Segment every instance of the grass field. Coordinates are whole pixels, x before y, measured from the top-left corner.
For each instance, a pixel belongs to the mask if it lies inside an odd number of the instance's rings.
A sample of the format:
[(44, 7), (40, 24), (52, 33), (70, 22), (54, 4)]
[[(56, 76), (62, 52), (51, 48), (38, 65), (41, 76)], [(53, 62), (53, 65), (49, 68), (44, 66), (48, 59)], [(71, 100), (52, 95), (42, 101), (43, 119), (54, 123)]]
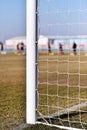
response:
[[(75, 56), (71, 56), (71, 55), (66, 53), (66, 54), (62, 56), (57, 56), (59, 55), (55, 54), (52, 56), (47, 55), (43, 53), (42, 55), (42, 52), (39, 56), (39, 108), (38, 106), (40, 113), (44, 116), (51, 116), (55, 115), (56, 113), (56, 117), (54, 116), (55, 117), (49, 120), (48, 118), (48, 122), (50, 122), (54, 124), (71, 126), (74, 127), (82, 128), (82, 127), (87, 129), (87, 58), (84, 53), (81, 52), (81, 53)], [(76, 107), (78, 107), (78, 104), (86, 104), (85, 106), (81, 105), (77, 110)], [(66, 112), (68, 107), (69, 108), (71, 109), (71, 111), (70, 111), (66, 113), (65, 110)], [(73, 108), (74, 106), (73, 110), (72, 112), (72, 106)], [(61, 114), (59, 113), (64, 112)], [(57, 116), (58, 114), (58, 118)]]
[(26, 97), (25, 92), (26, 88), (25, 79), (26, 79), (25, 72), (26, 67), (25, 66), (25, 57), (17, 56), (16, 56), (13, 54), (8, 54), (6, 55), (0, 55), (0, 130), (8, 130), (12, 128), (16, 125), (19, 124), (25, 120), (25, 104), (26, 100), (25, 95)]
[[(46, 54), (40, 52), (38, 64), (39, 62), (39, 84), (38, 88), (39, 94), (39, 101), (38, 108), (39, 112), (43, 114), (45, 116), (49, 115), (67, 108), (68, 107), (69, 108), (80, 103), (84, 103), (87, 102), (87, 58), (83, 53), (79, 56), (71, 56), (67, 54), (63, 56), (59, 56), (56, 54), (52, 56), (46, 56)], [(26, 56), (19, 56), (12, 54), (8, 54), (6, 55), (0, 55), (0, 107), (0, 130), (11, 130), (15, 128), (21, 124), (26, 122), (25, 116), (26, 114)], [(65, 125), (69, 126), (70, 122), (72, 127), (82, 127), (80, 122), (82, 122), (83, 128), (84, 126), (87, 130), (87, 106), (81, 108), (81, 111), (76, 110), (67, 114), (61, 115), (58, 123), (57, 117), (54, 121), (52, 118), (51, 122), (55, 124), (60, 124), (61, 126), (61, 122)], [(26, 130), (58, 130), (60, 129), (41, 125), (36, 125), (34, 126), (30, 126), (27, 128), (24, 129)], [(48, 110), (48, 104), (49, 106), (49, 113)], [(47, 118), (48, 122), (50, 121)]]

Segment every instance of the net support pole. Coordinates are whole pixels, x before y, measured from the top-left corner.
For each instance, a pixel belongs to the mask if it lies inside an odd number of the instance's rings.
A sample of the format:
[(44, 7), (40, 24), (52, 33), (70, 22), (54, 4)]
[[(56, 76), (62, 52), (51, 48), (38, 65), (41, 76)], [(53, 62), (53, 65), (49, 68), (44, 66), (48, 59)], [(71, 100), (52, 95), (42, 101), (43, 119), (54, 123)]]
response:
[(26, 35), (27, 49), (26, 54), (27, 52), (26, 61), (26, 123), (31, 124), (35, 124), (36, 120), (37, 117), (35, 116), (37, 115), (36, 108), (37, 104), (36, 106), (36, 98), (37, 92), (36, 93), (37, 88), (36, 90), (37, 77), (36, 73), (37, 65), (36, 63), (37, 57), (36, 53), (37, 49), (36, 51), (37, 45), (36, 47), (37, 39), (37, 11), (36, 13), (37, 9), (37, 0), (26, 0)]

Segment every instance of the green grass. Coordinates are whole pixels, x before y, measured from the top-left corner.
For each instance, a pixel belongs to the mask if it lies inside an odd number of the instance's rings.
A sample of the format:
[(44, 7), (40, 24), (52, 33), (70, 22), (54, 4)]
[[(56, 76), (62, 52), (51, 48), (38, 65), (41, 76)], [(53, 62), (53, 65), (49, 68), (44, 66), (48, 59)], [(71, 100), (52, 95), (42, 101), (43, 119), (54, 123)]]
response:
[(22, 129), (24, 130), (61, 130), (59, 128), (46, 126), (38, 124), (37, 125), (33, 126), (35, 125), (31, 125), (27, 128)]
[[(66, 54), (63, 56), (59, 56), (56, 54), (52, 56), (46, 56), (46, 53), (41, 53), (40, 52), (38, 64), (39, 62), (39, 82), (43, 84), (39, 84), (38, 88), (39, 94), (39, 103), (38, 108), (39, 112), (43, 114), (45, 116), (49, 114), (51, 114), (67, 108), (67, 107), (71, 107), (80, 103), (82, 103), (87, 102), (87, 75), (83, 74), (87, 74), (87, 57), (82, 54), (80, 56), (80, 63), (78, 62), (79, 60), (79, 56), (70, 56)], [(24, 56), (19, 56), (12, 54), (14, 53), (9, 54), (5, 55), (0, 55), (0, 130), (9, 130), (18, 126), (21, 124), (26, 122), (26, 70), (26, 57)], [(80, 118), (78, 117), (81, 117), (82, 124), (87, 130), (87, 107), (83, 107), (85, 108), (81, 108), (82, 112), (76, 111), (70, 113), (70, 117), (66, 114), (60, 116), (61, 120), (62, 121), (55, 119), (54, 121), (52, 118), (51, 122), (55, 124), (61, 125), (61, 121), (64, 125), (68, 126), (70, 121), (72, 127), (80, 127), (81, 129)], [(25, 130), (59, 130), (58, 128), (50, 127), (42, 125), (29, 125), (29, 127), (24, 129)], [(75, 74), (71, 75), (67, 75), (67, 71), (70, 73), (76, 73), (80, 72), (82, 75)], [(47, 85), (43, 83), (45, 82), (49, 82), (51, 84)], [(48, 112), (48, 104), (49, 106), (49, 113)], [(65, 85), (69, 82), (68, 86)], [(80, 82), (79, 86), (78, 84), (79, 80)], [(68, 62), (68, 60), (70, 61), (72, 62)], [(68, 121), (67, 121), (69, 118), (69, 123)], [(47, 121), (49, 122), (48, 118)], [(79, 67), (80, 64), (80, 69)], [(80, 88), (79, 87), (80, 84)]]
[(0, 56), (0, 130), (8, 130), (14, 127), (18, 124), (24, 121), (25, 119), (25, 112), (26, 106), (25, 108), (26, 98), (25, 100), (26, 95), (25, 93), (26, 89), (25, 78), (26, 80), (25, 71), (25, 57), (18, 56), (12, 55), (2, 55), (4, 56)]
[[(84, 74), (87, 74), (87, 57), (82, 52), (80, 55), (72, 56), (66, 54), (62, 56), (58, 56), (56, 53), (54, 56), (50, 56), (43, 53), (39, 55), (39, 79), (40, 83), (39, 88), (39, 106), (38, 108), (40, 112), (44, 116), (52, 114), (56, 112), (60, 112), (60, 111), (70, 107), (80, 104), (78, 103), (83, 103), (87, 102), (87, 76)], [(82, 107), (80, 113), (79, 110), (74, 110), (72, 113), (72, 110), (69, 114), (69, 118), (67, 114), (61, 115), (61, 121), (65, 126), (69, 126), (69, 121), (72, 127), (75, 127), (82, 128), (81, 123), (78, 122), (82, 122), (83, 128), (84, 126), (87, 130), (87, 107)], [(60, 124), (61, 126), (61, 123), (57, 122), (59, 121), (55, 119), (53, 120), (52, 118), (51, 123), (56, 124)], [(47, 82), (48, 84), (45, 83)]]

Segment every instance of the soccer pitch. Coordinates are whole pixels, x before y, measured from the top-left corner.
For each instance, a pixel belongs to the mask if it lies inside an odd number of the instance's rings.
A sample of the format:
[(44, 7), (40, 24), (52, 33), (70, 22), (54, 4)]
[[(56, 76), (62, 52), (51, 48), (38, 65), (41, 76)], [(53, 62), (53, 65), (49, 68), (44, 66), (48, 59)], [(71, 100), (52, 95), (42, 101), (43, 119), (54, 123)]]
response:
[[(64, 125), (69, 126), (69, 122), (71, 125), (71, 127), (78, 128), (82, 128), (81, 124), (82, 122), (83, 127), (87, 129), (87, 111), (86, 113), (87, 107), (87, 58), (85, 55), (85, 53), (81, 52), (76, 55), (71, 55), (71, 54), (66, 52), (65, 54), (61, 56), (56, 53), (55, 52), (53, 56), (47, 54), (41, 53), (39, 57), (39, 100), (39, 110), (42, 115), (44, 115), (44, 117), (48, 117), (47, 116), (52, 118), (51, 123), (55, 124), (55, 122), (59, 125), (63, 124)], [(59, 123), (58, 120), (57, 115), (58, 117), (59, 115)], [(69, 112), (66, 112), (68, 108)], [(78, 105), (79, 103), (80, 105), (80, 106)]]
[[(13, 129), (20, 125), (21, 124), (26, 122), (26, 73), (26, 56), (19, 56), (12, 54), (9, 54), (5, 55), (0, 55), (0, 130), (8, 130)], [(74, 56), (69, 56), (71, 55), (66, 54), (62, 56), (58, 56), (55, 52), (55, 54), (51, 56), (50, 55), (46, 56), (46, 53), (40, 53), (39, 56), (38, 64), (39, 68), (39, 83), (44, 83), (47, 75), (45, 73), (41, 73), (42, 69), (44, 72), (48, 70), (49, 71), (56, 72), (52, 74), (48, 73), (48, 78), (47, 82), (51, 81), (51, 85), (52, 84), (56, 83), (58, 75), (56, 74), (57, 70), (62, 74), (59, 78), (59, 83), (61, 84), (62, 83), (66, 84), (66, 80), (67, 76), (62, 73), (66, 73), (67, 71), (67, 62), (65, 61), (72, 61), (69, 65), (68, 71), (72, 73), (78, 73), (78, 69), (79, 65), (76, 61), (79, 61), (79, 57), (78, 55)], [(71, 78), (69, 82), (71, 87), (70, 88), (63, 85), (64, 86), (57, 86), (57, 87), (54, 85), (50, 87), (48, 85), (49, 89), (48, 94), (50, 95), (48, 101), (49, 99), (49, 106), (56, 106), (58, 99), (58, 97), (53, 97), (53, 94), (57, 95), (57, 91), (58, 91), (59, 97), (66, 97), (68, 92), (70, 98), (68, 101), (69, 104), (68, 107), (71, 107), (77, 104), (78, 104), (78, 102), (77, 98), (79, 98), (79, 94), (80, 95), (81, 103), (87, 102), (87, 87), (86, 89), (87, 83), (87, 78), (86, 76), (82, 77), (80, 85), (81, 85), (80, 92), (78, 95), (79, 88), (74, 86), (78, 84), (78, 77), (77, 75), (69, 77)], [(38, 109), (43, 115), (47, 115), (47, 111), (46, 107), (41, 106), (47, 103), (47, 98), (45, 94), (47, 93), (47, 86), (46, 86), (39, 84), (38, 88), (39, 94), (39, 102)], [(87, 56), (85, 56), (83, 52), (80, 57), (81, 66), (80, 69), (80, 73), (83, 74), (87, 74), (87, 63), (84, 63), (84, 61), (87, 61)], [(60, 130), (56, 128), (52, 128), (41, 125), (36, 125), (34, 126), (28, 126), (30, 127), (25, 129), (28, 130), (37, 130), (35, 129), (44, 130)], [(86, 124), (84, 126), (87, 130), (87, 112), (86, 113), (87, 107), (83, 107), (85, 108), (82, 108), (83, 113), (81, 113), (83, 122), (85, 122)], [(71, 112), (70, 119), (71, 121), (75, 121), (79, 120), (79, 112)], [(63, 98), (59, 98), (59, 104), (61, 104), (60, 108), (65, 108), (67, 107), (66, 98), (62, 99)], [(68, 125), (67, 118), (68, 118), (67, 114), (63, 114), (65, 115), (61, 115), (63, 122), (64, 123)], [(50, 114), (54, 113), (59, 110), (55, 109), (52, 109)], [(80, 126), (80, 123), (78, 123), (78, 126)], [(73, 127), (76, 124), (72, 124)], [(56, 121), (55, 119), (54, 124)], [(49, 67), (46, 66), (50, 65), (49, 66)], [(75, 97), (75, 99), (72, 98)]]
[(26, 67), (25, 66), (25, 56), (17, 56), (13, 54), (9, 54), (5, 55), (0, 55), (0, 130), (9, 130), (19, 124), (25, 120), (25, 112), (26, 106), (25, 108), (26, 100), (26, 95), (25, 90), (26, 92), (26, 88), (25, 79), (26, 81), (25, 71)]

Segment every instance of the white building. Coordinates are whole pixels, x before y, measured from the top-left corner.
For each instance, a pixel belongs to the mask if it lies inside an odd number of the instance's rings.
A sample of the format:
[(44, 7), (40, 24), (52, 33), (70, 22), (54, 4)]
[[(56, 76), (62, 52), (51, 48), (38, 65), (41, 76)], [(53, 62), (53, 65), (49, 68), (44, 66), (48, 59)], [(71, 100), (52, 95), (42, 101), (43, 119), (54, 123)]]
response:
[[(6, 40), (5, 45), (6, 46), (4, 46), (6, 50), (17, 50), (17, 44), (22, 43), (24, 43), (26, 49), (26, 37), (24, 36), (22, 37), (16, 37)], [(42, 36), (39, 36), (38, 45), (39, 50), (43, 49), (43, 50), (47, 48), (48, 48), (48, 38), (44, 36), (40, 35)]]
[(40, 34), (38, 41), (38, 49), (41, 50), (47, 50), (48, 48), (48, 46), (49, 38), (45, 36), (41, 35)]
[(24, 44), (26, 48), (26, 39), (23, 35), (23, 37), (16, 37), (6, 40), (5, 45), (5, 49), (8, 50), (17, 50), (17, 44), (21, 43), (25, 43)]
[[(79, 49), (85, 51), (83, 50), (87, 50), (87, 37), (86, 35), (76, 36), (46, 36), (40, 35), (38, 39), (38, 49), (41, 50), (48, 50), (48, 43), (50, 43), (51, 49), (54, 50), (58, 50), (59, 48), (59, 44), (60, 42), (63, 46), (63, 49), (66, 50), (72, 50), (73, 41), (74, 42), (76, 42), (78, 51)], [(17, 50), (17, 44), (21, 43), (25, 43), (24, 44), (26, 50), (26, 37), (24, 36), (22, 37), (17, 37), (6, 40), (5, 46), (4, 46), (6, 50)]]

